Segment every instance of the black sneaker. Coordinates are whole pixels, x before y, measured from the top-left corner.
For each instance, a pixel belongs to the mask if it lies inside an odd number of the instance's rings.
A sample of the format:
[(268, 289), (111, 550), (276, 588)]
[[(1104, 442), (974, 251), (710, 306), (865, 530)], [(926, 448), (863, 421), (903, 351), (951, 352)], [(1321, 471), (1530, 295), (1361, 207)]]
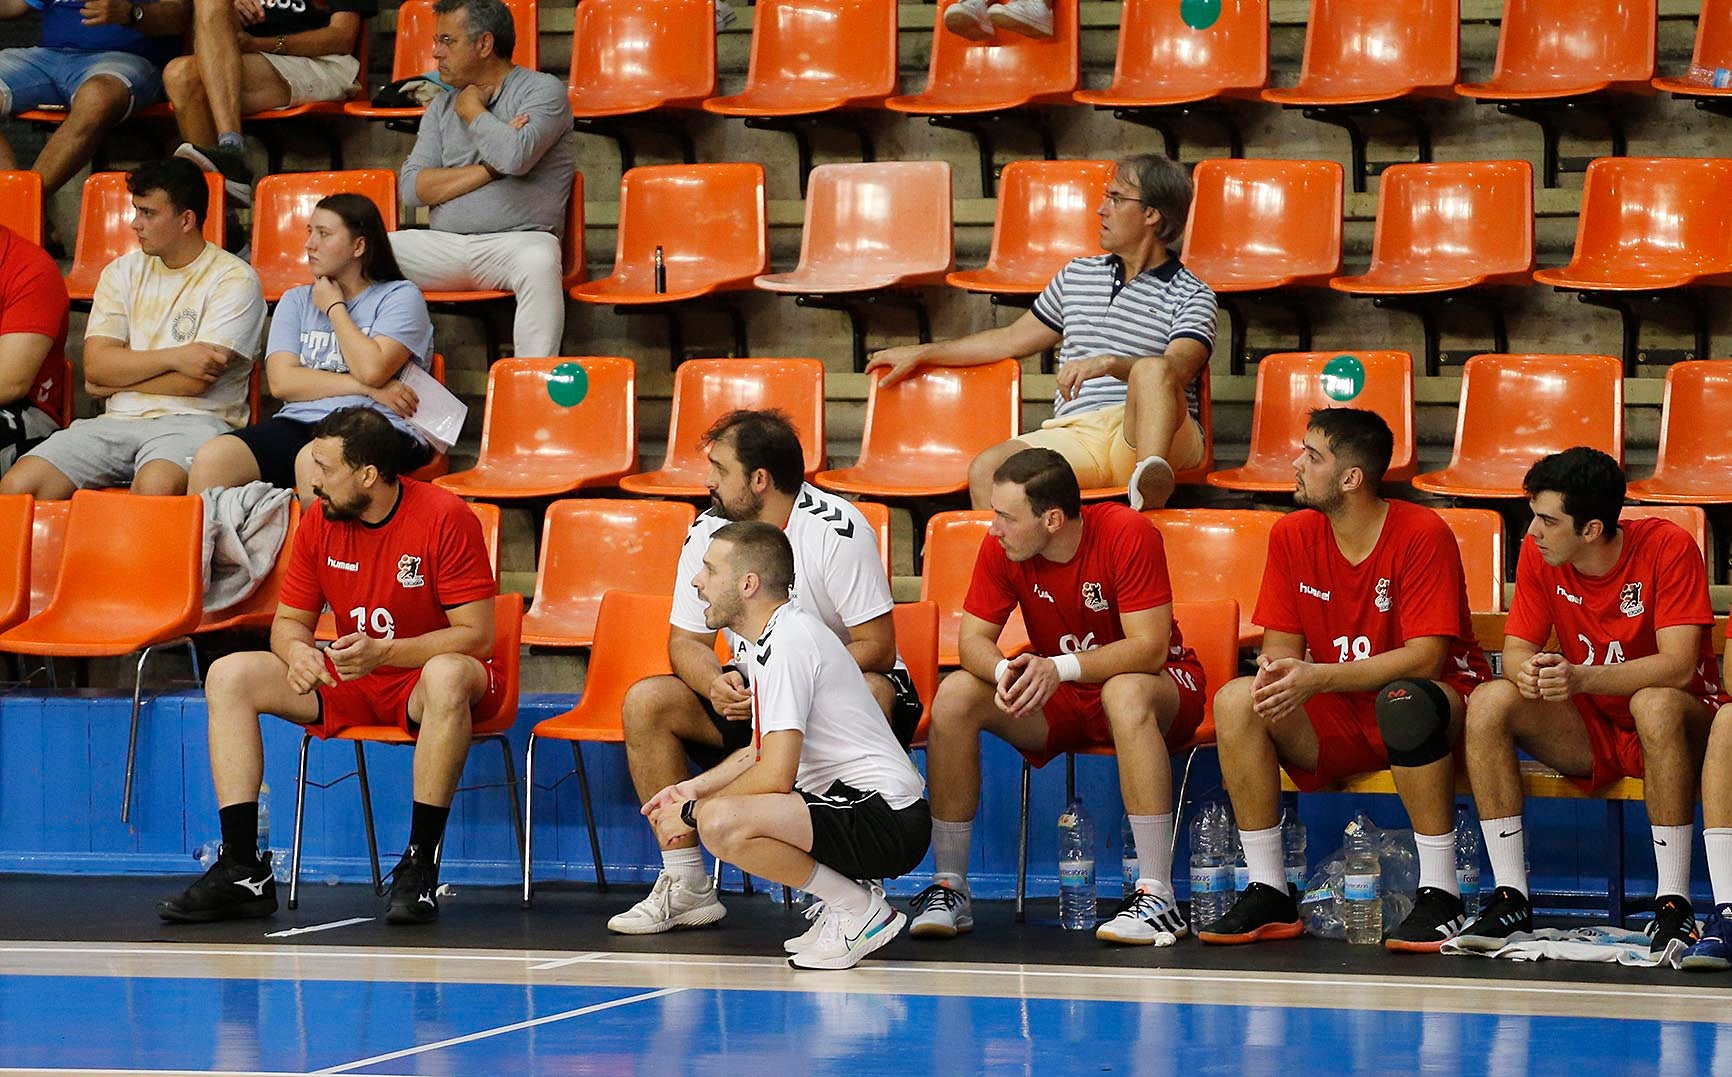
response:
[(1466, 923), (1464, 905), (1460, 897), (1442, 889), (1428, 886), (1418, 890), (1413, 908), (1401, 924), (1385, 935), (1384, 947), (1391, 952), (1437, 953), (1444, 942), (1461, 931)]
[(1663, 895), (1656, 899), (1654, 917), (1645, 930), (1651, 941), (1650, 953), (1657, 955), (1664, 954), (1675, 941), (1686, 948), (1700, 941), (1700, 931), (1690, 902), (1687, 898), (1676, 895)]
[(260, 918), (273, 915), (278, 907), (275, 883), (272, 873), (269, 853), (248, 863), (230, 855), (225, 846), (217, 859), (200, 879), (182, 893), (159, 903), (157, 912), (164, 921), (182, 923), (198, 923), (232, 919)]
[(203, 147), (183, 142), (175, 151), (175, 156), (191, 161), (204, 171), (220, 173), (224, 178), (224, 191), (230, 201), (238, 206), (251, 206), (253, 202), (253, 173), (243, 149), (224, 145)]
[(1505, 945), (1512, 933), (1533, 931), (1531, 903), (1525, 894), (1511, 887), (1500, 886), (1495, 889), (1480, 916), (1461, 931), (1456, 937), (1456, 943), (1464, 949), (1479, 953), (1494, 953)]
[(386, 922), (390, 924), (414, 924), (431, 922), (438, 917), (438, 905), (436, 893), (438, 885), (438, 849), (430, 859), (422, 857), (418, 846), (410, 845), (391, 874), (392, 883), (387, 897)]
[(1270, 940), (1295, 938), (1302, 934), (1303, 926), (1298, 916), (1297, 902), (1290, 890), (1281, 889), (1259, 882), (1253, 882), (1242, 892), (1226, 915), (1198, 931), (1197, 936), (1203, 943), (1234, 945)]

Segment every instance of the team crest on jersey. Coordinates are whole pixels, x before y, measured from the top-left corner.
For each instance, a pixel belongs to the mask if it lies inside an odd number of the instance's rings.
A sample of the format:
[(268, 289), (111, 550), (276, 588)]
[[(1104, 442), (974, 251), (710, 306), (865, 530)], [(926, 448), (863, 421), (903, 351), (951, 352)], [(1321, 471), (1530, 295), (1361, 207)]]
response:
[(1627, 617), (1637, 617), (1642, 615), (1645, 611), (1641, 596), (1642, 583), (1638, 581), (1624, 584), (1620, 596), (1619, 609)]
[(1389, 591), (1390, 587), (1390, 580), (1386, 577), (1378, 579), (1375, 587), (1374, 604), (1379, 612), (1387, 613), (1391, 610), (1392, 602)]
[(398, 563), (396, 579), (403, 587), (416, 588), (424, 586), (425, 580), (421, 572), (422, 557), (406, 554), (401, 556)]
[(1089, 610), (1097, 612), (1105, 611), (1109, 605), (1104, 596), (1102, 585), (1098, 582), (1083, 582), (1081, 591), (1084, 604)]

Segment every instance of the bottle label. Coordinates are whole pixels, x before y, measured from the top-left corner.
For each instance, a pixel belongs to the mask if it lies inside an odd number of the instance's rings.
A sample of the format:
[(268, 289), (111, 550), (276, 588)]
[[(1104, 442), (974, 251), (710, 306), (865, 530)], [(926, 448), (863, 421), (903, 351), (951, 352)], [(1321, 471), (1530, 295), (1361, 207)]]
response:
[(1380, 877), (1375, 874), (1349, 874), (1344, 877), (1344, 890), (1346, 901), (1372, 901), (1378, 899)]
[(1250, 873), (1247, 865), (1239, 864), (1234, 867), (1234, 878), (1235, 892), (1242, 892), (1247, 889), (1250, 884)]
[(1286, 879), (1291, 888), (1297, 893), (1305, 893), (1306, 872), (1303, 866), (1294, 865), (1287, 868), (1286, 873)]
[(1462, 895), (1477, 894), (1480, 887), (1480, 872), (1477, 866), (1468, 868), (1458, 868), (1456, 874), (1459, 889)]
[(1128, 883), (1134, 884), (1140, 876), (1138, 859), (1134, 857), (1122, 858), (1121, 866), (1123, 879)]
[(1191, 870), (1190, 877), (1192, 895), (1224, 893), (1228, 876), (1224, 868), (1195, 866)]
[(1094, 860), (1063, 860), (1059, 866), (1060, 888), (1089, 888), (1094, 886)]

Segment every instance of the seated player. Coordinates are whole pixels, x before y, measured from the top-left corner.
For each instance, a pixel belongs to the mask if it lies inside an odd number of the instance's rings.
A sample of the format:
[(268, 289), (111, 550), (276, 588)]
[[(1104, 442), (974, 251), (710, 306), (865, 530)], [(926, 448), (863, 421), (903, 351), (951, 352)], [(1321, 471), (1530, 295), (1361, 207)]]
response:
[(792, 547), (782, 530), (766, 522), (742, 521), (726, 525), (712, 535), (692, 586), (706, 606), (706, 623), (748, 642), (740, 659), (753, 667), (753, 743), (739, 749), (714, 768), (658, 791), (642, 808), (662, 843), (697, 836), (713, 854), (751, 874), (807, 891), (824, 901), (822, 913), (808, 932), (785, 943), (791, 966), (808, 969), (846, 969), (895, 938), (907, 922), (875, 883), (857, 882), (898, 876), (918, 865), (930, 842), (930, 815), (919, 774), (891, 732), (849, 652), (828, 625), (790, 599), (795, 570)]
[[(1464, 931), (1460, 945), (1477, 950), (1497, 950), (1511, 933), (1532, 930), (1518, 748), (1573, 780), (1586, 793), (1624, 777), (1643, 777), (1657, 868), (1656, 909), (1649, 931), (1655, 955), (1696, 943), (1699, 932), (1688, 896), (1694, 807), (1710, 725), (1718, 708), (1727, 703), (1710, 643), (1712, 613), (1703, 556), (1690, 535), (1669, 521), (1647, 519), (1618, 522), (1627, 484), (1618, 461), (1594, 449), (1578, 447), (1545, 457), (1530, 468), (1523, 483), (1533, 515), (1520, 554), (1503, 650), (1504, 677), (1476, 693), (1467, 712), (1467, 762), (1497, 888), (1479, 918)], [(1555, 636), (1557, 651), (1544, 650)]]
[[(957, 641), (962, 668), (945, 678), (934, 700), (927, 753), (933, 805), (934, 883), (914, 898), (912, 935), (947, 939), (974, 927), (966, 864), (980, 789), (980, 734), (987, 731), (1012, 745), (1036, 767), (1067, 751), (1096, 746), (1113, 746), (1141, 872), (1136, 890), (1097, 932), (1099, 939), (1117, 943), (1170, 945), (1187, 932), (1171, 888), (1171, 770), (1168, 746), (1188, 740), (1203, 718), (1206, 687), (1202, 667), (1172, 619), (1172, 597), (1161, 536), (1148, 520), (1120, 504), (1081, 505), (1077, 479), (1063, 456), (1051, 449), (1028, 448), (1011, 456), (998, 467), (992, 491), (993, 523), (977, 557)], [(1035, 652), (1004, 658), (997, 641), (1012, 611), (1021, 608)]]
[[(1732, 967), (1732, 705), (1719, 707), (1714, 717), (1705, 751), (1700, 782), (1704, 821), (1704, 844), (1713, 892), (1714, 907), (1701, 926), (1700, 939), (1685, 951), (1681, 964), (1688, 971), (1723, 971)], [(1722, 670), (1722, 685), (1732, 668), (1732, 658)]]
[(1393, 437), (1384, 419), (1369, 410), (1338, 408), (1313, 410), (1296, 464), (1295, 510), (1274, 525), (1254, 620), (1266, 630), (1255, 676), (1237, 678), (1217, 692), (1214, 711), (1222, 771), (1239, 827), (1250, 883), (1223, 918), (1198, 930), (1204, 943), (1237, 944), (1299, 936), (1303, 927), (1283, 870), (1279, 766), (1303, 792), (1327, 787), (1343, 777), (1389, 767), (1415, 832), (1420, 864), (1419, 889), (1410, 915), (1384, 935), (1391, 951), (1435, 952), (1466, 922), (1455, 873), (1455, 746), (1461, 734), (1465, 699), (1491, 675), (1473, 633), (1459, 549), (1446, 523), (1427, 507), (1383, 498), (1379, 488), (1392, 455)]
[[(317, 502), (301, 521), (272, 629), (270, 651), (228, 654), (211, 666), (206, 682), (211, 760), (223, 840), (221, 855), (201, 879), (157, 908), (165, 921), (196, 922), (269, 916), (278, 905), (270, 860), (256, 848), (258, 797), (264, 764), (259, 715), (272, 713), (326, 737), (356, 725), (395, 725), (415, 736), (413, 802), (408, 846), (393, 873), (385, 917), (390, 924), (423, 923), (436, 919), (440, 851), (450, 805), (471, 745), (471, 713), (487, 708), (507, 687), (491, 664), (496, 587), (479, 522), (464, 501), (437, 487), (398, 475), (408, 448), (402, 435), (377, 409), (351, 406), (321, 420), (312, 442)], [(327, 605), (354, 624), (323, 653), (312, 642), (319, 613)]]

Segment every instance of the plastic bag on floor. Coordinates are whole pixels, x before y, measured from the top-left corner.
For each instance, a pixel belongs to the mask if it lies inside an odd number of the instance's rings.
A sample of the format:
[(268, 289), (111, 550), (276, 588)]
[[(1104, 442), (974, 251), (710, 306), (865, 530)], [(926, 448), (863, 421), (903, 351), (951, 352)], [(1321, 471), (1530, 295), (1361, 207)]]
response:
[[(1412, 909), (1418, 878), (1417, 851), (1411, 828), (1382, 830), (1361, 814), (1356, 821), (1371, 836), (1379, 854), (1384, 921), (1386, 929), (1401, 923)], [(1308, 881), (1305, 891), (1300, 897), (1300, 917), (1307, 933), (1319, 937), (1344, 940), (1346, 936), (1344, 882), (1345, 848), (1339, 846), (1320, 863)]]

